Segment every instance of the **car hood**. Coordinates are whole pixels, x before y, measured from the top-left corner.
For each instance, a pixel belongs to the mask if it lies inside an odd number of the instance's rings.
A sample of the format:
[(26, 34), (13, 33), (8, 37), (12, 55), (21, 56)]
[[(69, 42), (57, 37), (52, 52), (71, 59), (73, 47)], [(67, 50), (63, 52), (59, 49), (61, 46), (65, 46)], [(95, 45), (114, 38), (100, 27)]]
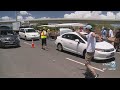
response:
[(115, 47), (111, 44), (105, 41), (101, 42), (96, 42), (96, 48), (99, 49), (110, 49)]

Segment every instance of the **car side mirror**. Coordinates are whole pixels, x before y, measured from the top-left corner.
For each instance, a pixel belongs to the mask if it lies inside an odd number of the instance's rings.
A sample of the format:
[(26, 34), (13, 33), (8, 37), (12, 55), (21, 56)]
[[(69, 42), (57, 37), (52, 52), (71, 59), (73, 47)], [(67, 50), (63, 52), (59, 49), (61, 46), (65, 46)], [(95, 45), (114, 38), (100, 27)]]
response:
[(80, 42), (79, 39), (75, 39), (75, 42)]

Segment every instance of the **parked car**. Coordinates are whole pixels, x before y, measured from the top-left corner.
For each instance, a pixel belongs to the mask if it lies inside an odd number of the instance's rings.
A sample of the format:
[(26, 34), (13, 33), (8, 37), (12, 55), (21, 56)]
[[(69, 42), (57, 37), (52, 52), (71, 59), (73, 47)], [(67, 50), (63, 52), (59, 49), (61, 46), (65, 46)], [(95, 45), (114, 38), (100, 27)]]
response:
[(16, 47), (20, 47), (20, 41), (19, 37), (13, 30), (5, 29), (6, 30), (2, 29), (2, 31), (0, 28), (0, 46), (1, 48), (15, 46)]
[[(86, 37), (82, 37), (78, 34), (80, 33), (74, 32), (69, 32), (67, 33), (66, 33), (62, 35), (58, 36), (55, 42), (56, 45), (58, 50), (61, 51), (63, 50), (75, 53), (80, 55), (85, 56), (87, 44), (87, 39)], [(109, 59), (114, 57), (114, 54), (116, 51), (114, 47), (114, 46), (109, 43), (105, 41), (99, 42), (97, 40), (96, 45), (95, 49), (96, 48), (95, 52), (94, 59), (100, 60)], [(82, 33), (86, 35), (88, 34), (84, 32), (80, 32)]]
[(21, 38), (22, 38), (26, 40), (38, 39), (39, 41), (40, 37), (40, 34), (39, 33), (34, 30), (36, 29), (30, 28), (21, 28), (19, 32), (20, 39)]

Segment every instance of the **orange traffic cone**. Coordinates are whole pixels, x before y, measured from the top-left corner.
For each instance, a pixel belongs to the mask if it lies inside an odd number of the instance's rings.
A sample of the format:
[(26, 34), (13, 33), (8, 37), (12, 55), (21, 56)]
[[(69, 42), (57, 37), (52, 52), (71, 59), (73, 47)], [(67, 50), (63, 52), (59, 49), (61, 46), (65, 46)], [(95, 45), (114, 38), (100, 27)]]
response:
[(32, 38), (32, 43), (31, 48), (35, 48), (34, 41), (33, 43), (33, 39)]

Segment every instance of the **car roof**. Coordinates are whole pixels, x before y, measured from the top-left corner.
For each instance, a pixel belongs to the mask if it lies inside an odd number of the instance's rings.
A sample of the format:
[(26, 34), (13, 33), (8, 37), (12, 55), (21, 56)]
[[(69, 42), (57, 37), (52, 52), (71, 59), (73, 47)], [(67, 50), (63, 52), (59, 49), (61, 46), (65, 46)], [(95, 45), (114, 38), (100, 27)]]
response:
[[(63, 34), (74, 34), (79, 35), (79, 33), (77, 32), (68, 32)], [(85, 35), (87, 35), (87, 33), (85, 32), (79, 32)]]
[(35, 29), (33, 28), (20, 28), (23, 29)]

